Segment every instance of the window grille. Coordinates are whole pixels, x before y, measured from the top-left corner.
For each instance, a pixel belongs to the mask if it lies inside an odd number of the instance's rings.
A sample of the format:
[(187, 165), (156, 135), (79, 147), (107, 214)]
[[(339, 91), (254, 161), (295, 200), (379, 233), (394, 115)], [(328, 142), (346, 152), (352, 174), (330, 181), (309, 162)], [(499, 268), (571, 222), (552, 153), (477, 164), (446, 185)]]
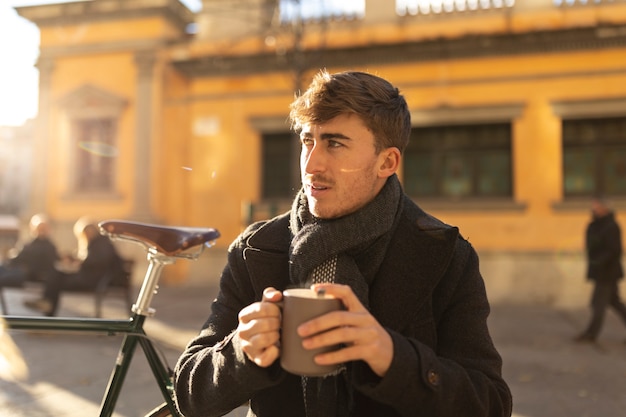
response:
[(496, 124), (419, 127), (413, 129), (411, 139), (404, 155), (403, 172), (404, 187), (407, 194), (414, 197), (457, 198), (512, 197), (511, 128), (510, 122)]
[(562, 125), (563, 151), (563, 184), (565, 197), (588, 196), (599, 194), (610, 196), (626, 196), (626, 117), (579, 119), (563, 120)]

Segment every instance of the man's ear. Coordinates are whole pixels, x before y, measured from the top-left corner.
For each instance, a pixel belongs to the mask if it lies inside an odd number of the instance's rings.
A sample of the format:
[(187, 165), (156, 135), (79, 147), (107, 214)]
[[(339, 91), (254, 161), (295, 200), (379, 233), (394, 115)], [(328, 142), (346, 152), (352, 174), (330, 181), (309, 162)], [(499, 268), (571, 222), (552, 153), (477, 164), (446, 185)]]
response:
[(398, 148), (394, 147), (389, 147), (380, 152), (379, 157), (379, 164), (378, 176), (381, 178), (386, 178), (394, 174), (397, 170), (400, 164), (401, 154)]

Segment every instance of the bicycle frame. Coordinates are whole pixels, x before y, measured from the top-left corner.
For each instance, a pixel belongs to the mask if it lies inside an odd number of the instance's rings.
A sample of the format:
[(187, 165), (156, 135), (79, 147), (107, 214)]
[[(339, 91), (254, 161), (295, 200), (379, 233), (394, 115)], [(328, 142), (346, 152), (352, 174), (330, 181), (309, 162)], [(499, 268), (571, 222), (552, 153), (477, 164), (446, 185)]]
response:
[(102, 332), (110, 335), (125, 334), (101, 404), (100, 411), (100, 417), (110, 417), (113, 412), (138, 343), (141, 347), (172, 416), (181, 416), (174, 403), (173, 385), (170, 373), (160, 358), (152, 342), (146, 334), (143, 328), (146, 317), (154, 315), (154, 310), (150, 306), (153, 296), (157, 291), (159, 278), (163, 267), (174, 262), (177, 257), (196, 259), (204, 248), (210, 246), (206, 244), (192, 254), (169, 256), (163, 255), (152, 249), (148, 250), (149, 265), (130, 318), (115, 320), (96, 318), (78, 318), (27, 316), (2, 316), (7, 328), (19, 330), (40, 330), (48, 332), (66, 331), (87, 332)]

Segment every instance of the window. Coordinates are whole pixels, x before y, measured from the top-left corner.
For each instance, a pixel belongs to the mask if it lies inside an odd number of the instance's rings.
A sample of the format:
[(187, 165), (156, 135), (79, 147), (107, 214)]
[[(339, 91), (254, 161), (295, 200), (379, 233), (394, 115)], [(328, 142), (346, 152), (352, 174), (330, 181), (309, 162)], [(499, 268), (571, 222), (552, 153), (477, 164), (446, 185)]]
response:
[(363, 18), (365, 14), (365, 0), (280, 0), (280, 18), (281, 22), (288, 22), (298, 20), (318, 20), (331, 18), (355, 18), (353, 17)]
[(289, 132), (279, 133), (263, 134), (262, 141), (262, 200), (272, 199), (291, 198), (293, 195), (293, 188), (291, 184), (291, 165), (293, 158), (292, 146), (296, 144), (293, 133)]
[(603, 194), (609, 196), (626, 196), (626, 117), (616, 117), (612, 118), (598, 118), (567, 120), (563, 120), (562, 126), (563, 136), (563, 179), (564, 195), (568, 197), (581, 196), (591, 196), (595, 194)]
[(69, 164), (65, 179), (70, 196), (82, 198), (90, 198), (94, 193), (107, 198), (116, 196), (117, 192), (118, 166), (118, 122), (127, 104), (127, 100), (93, 85), (85, 84), (75, 89), (59, 100), (59, 106), (64, 112), (68, 123), (66, 129), (70, 132), (67, 148), (62, 151), (68, 156)]
[(90, 192), (114, 192), (114, 164), (117, 153), (114, 143), (114, 123), (112, 119), (105, 118), (103, 119), (76, 119), (73, 124), (75, 143), (74, 149), (76, 153), (75, 158), (76, 164), (75, 191), (79, 193)]
[(498, 124), (442, 126), (434, 127), (419, 127), (413, 129), (410, 142), (404, 154), (403, 175), (404, 188), (408, 195), (419, 197), (457, 198), (512, 197), (511, 138), (511, 123), (498, 123)]

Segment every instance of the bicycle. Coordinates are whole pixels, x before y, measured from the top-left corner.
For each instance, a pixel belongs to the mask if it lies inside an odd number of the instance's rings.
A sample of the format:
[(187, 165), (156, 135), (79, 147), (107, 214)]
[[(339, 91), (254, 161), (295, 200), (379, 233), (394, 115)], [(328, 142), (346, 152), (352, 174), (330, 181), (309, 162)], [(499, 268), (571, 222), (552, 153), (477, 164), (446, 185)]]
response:
[(153, 343), (144, 330), (145, 319), (155, 314), (155, 309), (151, 307), (153, 297), (157, 292), (159, 280), (164, 266), (175, 262), (178, 258), (194, 260), (198, 258), (205, 248), (209, 248), (220, 235), (219, 231), (213, 228), (174, 227), (120, 220), (109, 220), (99, 223), (100, 232), (112, 239), (127, 241), (142, 245), (147, 250), (148, 267), (129, 319), (118, 319), (22, 316), (1, 316), (7, 329), (18, 330), (36, 330), (48, 332), (63, 332), (67, 331), (105, 333), (109, 335), (123, 334), (124, 336), (100, 406), (100, 417), (110, 417), (113, 412), (138, 343), (142, 349), (165, 401), (148, 413), (145, 417), (182, 417), (175, 406), (172, 376), (172, 371), (160, 357)]

